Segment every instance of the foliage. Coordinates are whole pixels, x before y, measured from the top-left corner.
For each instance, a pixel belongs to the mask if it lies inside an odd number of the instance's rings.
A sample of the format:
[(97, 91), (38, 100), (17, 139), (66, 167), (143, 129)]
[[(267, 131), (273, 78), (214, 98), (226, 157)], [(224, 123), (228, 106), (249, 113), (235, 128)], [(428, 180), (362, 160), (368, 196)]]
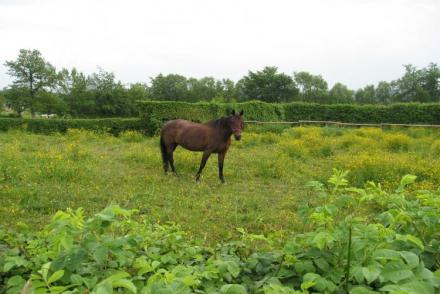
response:
[(227, 78), (219, 79), (209, 76), (199, 78), (187, 77), (177, 74), (160, 74), (144, 82), (125, 85), (116, 79), (114, 74), (98, 68), (98, 72), (86, 75), (73, 68), (56, 71), (55, 67), (45, 60), (39, 51), (21, 49), (15, 61), (8, 61), (4, 64), (9, 68), (8, 73), (16, 80), (3, 91), (6, 98), (6, 105), (21, 116), (23, 112), (29, 110), (33, 116), (39, 113), (66, 115), (76, 117), (112, 117), (119, 116), (128, 117), (137, 115), (136, 101), (151, 100), (189, 102), (230, 102), (256, 100), (274, 103), (298, 102), (328, 104), (384, 104), (413, 102), (434, 103), (440, 102), (440, 69), (434, 62), (420, 69), (410, 65), (405, 65), (405, 74), (399, 79), (390, 82), (382, 81), (376, 85), (369, 85), (355, 91), (340, 83), (335, 83), (330, 89), (327, 82), (322, 76), (303, 71), (296, 72), (292, 75), (280, 72), (276, 67), (267, 66), (258, 71), (251, 71), (236, 82)]
[(6, 106), (7, 106), (13, 110), (20, 116), (26, 109), (30, 107), (31, 103), (31, 100), (28, 92), (26, 88), (16, 87), (18, 86), (12, 86), (4, 91), (5, 98), (6, 102)]
[[(324, 200), (320, 205), (310, 204), (299, 208), (299, 212), (309, 225), (308, 230), (303, 233), (291, 235), (282, 243), (273, 238), (252, 234), (239, 227), (240, 239), (218, 244), (213, 248), (190, 241), (177, 225), (160, 225), (136, 221), (133, 217), (137, 210), (126, 210), (116, 205), (109, 206), (87, 220), (82, 209), (59, 211), (53, 216), (52, 221), (40, 231), (23, 230), (15, 231), (0, 229), (0, 235), (4, 249), (0, 259), (2, 266), (0, 274), (6, 293), (17, 293), (29, 281), (28, 287), (36, 293), (112, 293), (116, 291), (122, 293), (290, 293), (300, 294), (315, 293), (434, 293), (440, 290), (440, 212), (438, 200), (440, 192), (424, 191), (416, 193), (415, 197), (408, 197), (405, 187), (415, 182), (416, 176), (407, 175), (402, 178), (398, 187), (394, 192), (387, 192), (378, 184), (369, 182), (364, 189), (350, 187), (346, 178), (347, 173), (336, 169), (326, 184), (314, 181), (308, 184), (315, 190), (315, 198)], [(373, 209), (374, 217), (366, 219), (362, 213), (366, 209)]]
[(228, 114), (231, 109), (244, 109), (245, 116), (246, 120), (271, 121), (322, 120), (361, 123), (402, 123), (413, 124), (417, 123), (432, 124), (440, 124), (440, 104), (394, 104), (389, 106), (367, 105), (333, 104), (319, 104), (301, 103), (297, 102), (284, 104), (276, 103), (271, 104), (258, 101), (254, 101), (239, 103), (194, 103), (167, 101), (143, 101), (138, 104), (140, 113), (152, 134), (159, 128), (163, 121), (179, 118), (202, 122), (215, 119)]
[(313, 75), (307, 72), (296, 72), (294, 75), (294, 79), (300, 90), (299, 100), (304, 102), (327, 103), (329, 102), (328, 91), (328, 85), (321, 75)]
[(89, 87), (89, 81), (87, 77), (82, 73), (73, 68), (70, 72), (66, 69), (63, 69), (60, 73), (61, 78), (59, 85), (59, 90), (60, 96), (67, 105), (69, 114), (75, 117), (88, 116), (95, 114), (96, 102), (93, 96), (90, 92)]
[(108, 132), (116, 135), (127, 130), (135, 130), (141, 132), (146, 132), (145, 127), (140, 119), (132, 118), (118, 118), (96, 119), (48, 119), (36, 118), (32, 119), (16, 118), (0, 118), (0, 131), (6, 131), (15, 129), (19, 129), (37, 133), (50, 133), (59, 132), (64, 133), (69, 129), (82, 129), (100, 132)]
[(277, 73), (277, 67), (265, 67), (263, 70), (255, 72), (249, 71), (248, 75), (243, 77), (240, 81), (238, 89), (240, 97), (240, 100), (259, 100), (267, 102), (285, 102), (292, 101), (298, 94), (298, 90), (292, 78), (284, 73)]
[(340, 103), (353, 103), (353, 99), (354, 93), (352, 90), (348, 89), (348, 87), (340, 83), (336, 83), (330, 90), (329, 92), (329, 96), (328, 101), (330, 101), (337, 104)]
[(33, 114), (35, 111), (33, 103), (38, 93), (42, 91), (54, 88), (59, 78), (54, 67), (49, 62), (45, 61), (41, 54), (38, 50), (29, 50), (21, 49), (16, 61), (8, 61), (4, 64), (9, 68), (7, 73), (15, 79), (13, 82), (14, 87), (21, 89), (25, 89), (30, 100), (30, 107)]

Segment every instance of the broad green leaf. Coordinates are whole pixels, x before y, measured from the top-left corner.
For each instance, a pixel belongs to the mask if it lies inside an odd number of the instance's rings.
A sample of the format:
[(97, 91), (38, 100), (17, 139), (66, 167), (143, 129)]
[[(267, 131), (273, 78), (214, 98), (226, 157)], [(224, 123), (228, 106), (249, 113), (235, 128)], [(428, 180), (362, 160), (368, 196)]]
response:
[(7, 284), (8, 288), (9, 287), (20, 285), (24, 285), (26, 282), (26, 280), (21, 277), (22, 276), (16, 275), (8, 279)]
[(400, 182), (400, 184), (398, 190), (399, 192), (403, 191), (404, 187), (408, 185), (414, 183), (417, 177), (417, 176), (408, 174), (408, 175), (403, 176)]
[(230, 274), (235, 278), (240, 274), (240, 268), (238, 264), (234, 261), (227, 261), (227, 269)]
[(314, 281), (308, 280), (310, 281), (305, 281), (302, 283), (301, 284), (301, 290), (305, 291), (314, 286), (315, 286), (316, 283)]
[(3, 269), (4, 272), (7, 272), (13, 268), (16, 264), (13, 262), (8, 262), (4, 264)]
[(246, 288), (244, 286), (237, 284), (228, 284), (221, 287), (221, 293), (224, 294), (247, 294)]
[(332, 247), (332, 243), (336, 240), (335, 239), (330, 233), (326, 232), (319, 232), (318, 235), (317, 233), (313, 239), (313, 242), (316, 246), (317, 247), (322, 250), (326, 246), (330, 248)]
[(94, 252), (93, 253), (93, 257), (99, 264), (103, 264), (107, 262), (108, 258), (108, 256), (109, 250), (105, 247), (101, 246), (97, 248), (96, 248)]
[(357, 286), (357, 287), (352, 288), (349, 293), (350, 294), (374, 294), (379, 293), (381, 292), (377, 292), (365, 287), (361, 286)]
[(395, 293), (421, 294), (428, 294), (435, 293), (434, 287), (427, 282), (415, 281), (411, 281), (406, 283), (397, 285), (386, 285), (379, 290), (383, 291)]
[(329, 271), (330, 267), (329, 263), (323, 258), (318, 258), (314, 260), (314, 261), (318, 268), (325, 272)]
[(107, 280), (105, 280), (103, 281), (97, 285), (97, 294), (113, 294), (113, 289), (111, 281)]
[(131, 276), (130, 275), (130, 274), (121, 271), (121, 272), (116, 273), (107, 278), (106, 280), (113, 281), (120, 279), (126, 278)]
[(60, 279), (64, 274), (64, 270), (59, 270), (55, 272), (49, 277), (49, 278), (47, 282), (49, 283), (47, 284), (50, 284)]
[(83, 284), (83, 279), (80, 275), (76, 274), (72, 274), (70, 277), (71, 282), (76, 285), (80, 285)]
[(373, 258), (377, 260), (401, 260), (401, 257), (398, 251), (393, 250), (389, 249), (378, 249), (380, 250), (376, 250), (373, 255)]
[(65, 293), (65, 291), (70, 287), (66, 286), (51, 286), (50, 289), (50, 293), (52, 294)]
[(385, 281), (390, 281), (394, 283), (398, 283), (400, 281), (413, 277), (414, 275), (411, 270), (405, 269), (396, 269), (394, 270), (386, 270), (382, 271), (381, 278)]
[(125, 279), (119, 279), (112, 282), (113, 289), (114, 288), (118, 288), (120, 287), (125, 288), (129, 290), (133, 293), (137, 293), (137, 290), (133, 283), (129, 280)]
[(414, 268), (418, 266), (419, 262), (419, 257), (415, 254), (413, 252), (405, 251), (401, 251), (400, 253), (402, 257), (403, 257), (409, 268), (413, 269)]
[(424, 246), (422, 241), (418, 238), (412, 235), (408, 235), (410, 234), (406, 235), (407, 240), (414, 244), (415, 245), (422, 250), (424, 250)]
[(367, 267), (363, 267), (362, 269), (362, 273), (364, 277), (368, 284), (372, 283), (373, 281), (377, 279), (381, 272), (382, 271), (378, 268), (374, 266), (369, 266)]

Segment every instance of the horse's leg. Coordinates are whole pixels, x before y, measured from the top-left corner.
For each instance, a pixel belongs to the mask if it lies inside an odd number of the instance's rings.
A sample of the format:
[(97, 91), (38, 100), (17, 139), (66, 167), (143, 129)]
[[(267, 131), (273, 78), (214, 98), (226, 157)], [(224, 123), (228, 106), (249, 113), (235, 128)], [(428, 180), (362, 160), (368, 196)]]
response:
[(211, 154), (211, 152), (209, 151), (205, 151), (203, 154), (201, 164), (198, 172), (196, 178), (197, 183), (200, 179), (201, 173), (208, 159)]
[(172, 144), (167, 148), (168, 160), (169, 163), (171, 167), (172, 172), (176, 175), (177, 175), (176, 171), (175, 170), (174, 164), (173, 153), (177, 146), (176, 144)]
[(218, 159), (219, 177), (221, 182), (224, 183), (225, 183), (224, 177), (223, 174), (223, 165), (226, 153), (226, 151), (219, 153), (218, 154)]
[(163, 136), (161, 136), (160, 139), (160, 145), (163, 162), (163, 165), (165, 173), (166, 175), (168, 172), (169, 167), (168, 165), (169, 161), (168, 158), (167, 149), (168, 149), (163, 138)]

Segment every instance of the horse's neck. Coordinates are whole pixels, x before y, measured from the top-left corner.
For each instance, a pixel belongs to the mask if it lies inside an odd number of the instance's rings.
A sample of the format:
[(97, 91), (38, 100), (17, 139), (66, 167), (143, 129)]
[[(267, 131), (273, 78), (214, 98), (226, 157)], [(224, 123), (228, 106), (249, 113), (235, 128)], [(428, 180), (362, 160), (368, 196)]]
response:
[(224, 128), (220, 128), (221, 137), (225, 140), (229, 139), (231, 137), (232, 133), (232, 131), (228, 129)]

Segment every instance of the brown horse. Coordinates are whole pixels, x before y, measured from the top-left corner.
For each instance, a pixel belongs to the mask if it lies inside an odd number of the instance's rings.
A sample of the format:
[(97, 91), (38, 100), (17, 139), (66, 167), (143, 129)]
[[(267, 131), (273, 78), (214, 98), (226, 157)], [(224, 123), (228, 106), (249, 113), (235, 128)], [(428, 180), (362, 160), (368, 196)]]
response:
[(165, 173), (168, 173), (168, 165), (170, 165), (173, 173), (175, 173), (173, 154), (176, 147), (180, 145), (186, 149), (193, 151), (203, 151), (202, 161), (196, 177), (196, 181), (200, 180), (201, 173), (209, 157), (213, 153), (217, 153), (218, 157), (219, 177), (222, 183), (224, 183), (223, 168), (224, 159), (231, 142), (231, 137), (233, 133), (236, 140), (240, 140), (242, 131), (244, 126), (243, 117), (243, 111), (236, 113), (234, 109), (230, 117), (225, 117), (202, 124), (192, 122), (180, 119), (168, 121), (161, 129), (160, 144)]

